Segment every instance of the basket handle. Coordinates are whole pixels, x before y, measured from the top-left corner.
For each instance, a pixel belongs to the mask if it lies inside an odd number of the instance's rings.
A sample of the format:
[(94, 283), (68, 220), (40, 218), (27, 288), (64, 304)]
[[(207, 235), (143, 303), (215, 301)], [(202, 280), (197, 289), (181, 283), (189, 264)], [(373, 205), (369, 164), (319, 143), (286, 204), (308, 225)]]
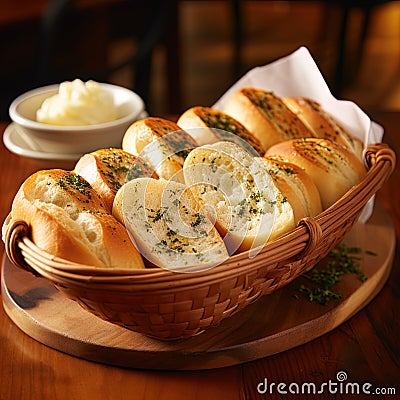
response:
[(305, 217), (299, 221), (298, 226), (305, 226), (307, 229), (309, 237), (306, 244), (305, 248), (298, 254), (297, 253), (296, 259), (307, 258), (310, 253), (311, 255), (320, 243), (322, 236), (322, 229), (320, 224), (313, 218), (309, 217)]
[(383, 143), (378, 143), (367, 146), (364, 152), (363, 156), (368, 168), (370, 168), (381, 162), (388, 161), (391, 167), (391, 170), (388, 175), (389, 175), (394, 171), (396, 163), (396, 154), (387, 144)]
[(23, 239), (25, 237), (29, 237), (30, 230), (28, 225), (25, 221), (21, 220), (14, 220), (8, 216), (6, 222), (10, 221), (6, 227), (4, 240), (5, 242), (5, 251), (10, 261), (16, 266), (37, 276), (39, 275), (25, 260), (20, 248), (19, 244)]

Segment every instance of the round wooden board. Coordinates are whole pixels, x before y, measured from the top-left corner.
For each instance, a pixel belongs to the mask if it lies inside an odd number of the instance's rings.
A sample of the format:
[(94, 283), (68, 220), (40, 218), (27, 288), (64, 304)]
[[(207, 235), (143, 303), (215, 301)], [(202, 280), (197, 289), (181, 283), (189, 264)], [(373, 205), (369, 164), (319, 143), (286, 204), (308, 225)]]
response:
[(333, 329), (352, 316), (376, 296), (389, 276), (396, 243), (394, 228), (388, 215), (380, 204), (376, 204), (374, 213), (367, 224), (357, 224), (345, 238), (344, 243), (349, 246), (356, 246), (369, 251), (361, 253), (361, 268), (368, 278), (363, 284), (353, 275), (348, 275), (337, 285), (337, 289), (342, 295), (342, 299), (333, 301), (327, 306), (311, 303), (303, 297), (296, 298), (300, 284), (305, 282), (302, 277), (272, 294), (265, 296), (235, 315), (225, 320), (217, 327), (187, 340), (170, 342), (162, 342), (108, 323), (87, 312), (73, 301), (66, 298), (44, 279), (35, 277), (11, 264), (7, 257), (3, 258), (2, 279), (2, 297), (5, 310), (14, 323), (27, 334), (42, 343), (63, 352), (89, 360), (126, 367), (161, 370), (195, 370), (224, 367), (239, 364), (281, 352), (314, 339)]

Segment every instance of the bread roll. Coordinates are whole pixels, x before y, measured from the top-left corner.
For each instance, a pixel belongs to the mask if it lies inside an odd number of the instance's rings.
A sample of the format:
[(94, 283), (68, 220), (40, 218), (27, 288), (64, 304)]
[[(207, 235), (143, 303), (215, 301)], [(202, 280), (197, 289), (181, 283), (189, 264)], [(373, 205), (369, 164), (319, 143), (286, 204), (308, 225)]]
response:
[(296, 114), (308, 128), (312, 131), (314, 136), (318, 138), (329, 139), (353, 151), (360, 158), (362, 158), (363, 144), (360, 140), (354, 137), (349, 133), (328, 113), (323, 109), (319, 103), (311, 99), (302, 97), (288, 97), (283, 99), (284, 103), (288, 106), (290, 110)]
[(228, 253), (220, 236), (210, 220), (204, 214), (190, 192), (183, 183), (161, 179), (157, 180), (150, 178), (138, 178), (127, 183), (117, 192), (114, 202), (113, 213), (119, 221), (125, 224), (134, 238), (142, 254), (150, 263), (166, 269), (183, 272), (204, 270), (219, 264), (228, 259)]
[(295, 223), (297, 225), (302, 218), (309, 217), (314, 217), (322, 212), (322, 206), (319, 192), (314, 182), (306, 172), (297, 165), (274, 158), (270, 156), (267, 156), (262, 159), (276, 185), (281, 192), (287, 199), (293, 210)]
[(40, 171), (32, 175), (22, 184), (13, 201), (11, 215), (12, 219), (21, 219), (27, 222), (31, 230), (31, 237), (34, 243), (40, 248), (55, 256), (89, 266), (111, 268), (143, 268), (144, 264), (142, 259), (131, 240), (124, 226), (108, 213), (99, 195), (88, 183), (79, 176), (71, 172), (56, 169)]
[(335, 202), (353, 186), (360, 182), (366, 173), (365, 167), (359, 158), (351, 151), (329, 140), (316, 138), (306, 138), (304, 139), (295, 139), (280, 143), (272, 147), (267, 151), (266, 155), (273, 155), (285, 161), (295, 164), (304, 169), (313, 180), (320, 194), (323, 210), (329, 207)]
[(123, 138), (122, 145), (123, 150), (142, 158), (154, 169), (158, 176), (167, 179), (172, 179), (183, 182), (182, 169), (185, 158), (190, 150), (198, 145), (192, 137), (175, 123), (165, 119), (153, 117), (149, 117), (135, 122), (127, 129)]
[(109, 148), (105, 149), (100, 149), (94, 152), (82, 156), (78, 161), (74, 169), (75, 173), (83, 177), (100, 195), (107, 210), (111, 213), (113, 201), (116, 193), (121, 186), (127, 181), (139, 177), (152, 177), (157, 178), (156, 174), (150, 166), (143, 160), (139, 157), (129, 153), (121, 149)]
[(235, 118), (245, 126), (261, 143), (265, 151), (274, 144), (294, 138), (309, 137), (313, 137), (312, 133), (294, 113), (283, 103), (282, 99), (277, 96), (272, 92), (254, 88), (243, 88), (233, 94), (227, 103), (223, 111)]
[(239, 146), (230, 142), (218, 142), (214, 144), (201, 146), (193, 150), (185, 160), (184, 169), (185, 181), (192, 191), (195, 197), (208, 211), (211, 218), (215, 219), (216, 227), (224, 239), (230, 254), (251, 249), (254, 250), (294, 227), (294, 221), (293, 210), (285, 197), (279, 192), (270, 176), (266, 167), (259, 157), (253, 157)]
[[(248, 150), (256, 156), (264, 154), (266, 150), (261, 144), (261, 142), (238, 121), (224, 112), (208, 107), (197, 106), (189, 109), (182, 114), (176, 123), (188, 132), (196, 141), (199, 145), (210, 144), (219, 141), (232, 141)], [(197, 128), (204, 128), (202, 129), (195, 129)], [(247, 143), (249, 146), (244, 145)]]

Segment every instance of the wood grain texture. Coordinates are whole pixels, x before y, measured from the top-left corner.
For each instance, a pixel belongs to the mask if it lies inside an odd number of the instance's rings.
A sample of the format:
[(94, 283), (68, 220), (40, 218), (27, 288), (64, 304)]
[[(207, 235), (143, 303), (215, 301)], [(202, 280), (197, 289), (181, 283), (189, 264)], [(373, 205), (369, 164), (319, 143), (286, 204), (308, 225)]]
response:
[[(350, 382), (370, 382), (374, 388), (395, 387), (400, 394), (398, 379), (400, 372), (400, 347), (399, 343), (400, 321), (398, 314), (400, 306), (400, 253), (397, 247), (392, 270), (386, 283), (377, 296), (365, 307), (347, 321), (328, 333), (305, 344), (277, 354), (233, 367), (199, 371), (156, 371), (121, 368), (88, 361), (59, 352), (34, 340), (19, 329), (0, 307), (0, 371), (1, 377), (0, 400), (18, 399), (23, 400), (33, 399), (50, 400), (79, 399), (109, 400), (144, 399), (149, 400), (218, 399), (247, 400), (316, 398), (311, 396), (269, 394), (259, 395), (256, 387), (265, 377), (270, 382), (312, 382), (319, 384), (335, 379), (337, 371), (345, 371)], [(32, 164), (8, 152), (0, 142), (0, 191), (0, 217), (1, 223), (9, 210), (12, 199), (21, 182), (31, 173), (42, 168), (40, 164)], [(400, 236), (400, 164), (377, 196), (392, 218), (398, 239)], [(384, 140), (399, 153), (400, 146), (400, 112), (375, 112), (370, 114), (374, 120), (385, 127), (386, 134)], [(337, 394), (325, 394), (324, 399), (364, 398), (361, 396), (349, 396)], [(393, 399), (397, 396), (379, 396), (379, 399)], [(7, 125), (1, 124), (0, 131)]]

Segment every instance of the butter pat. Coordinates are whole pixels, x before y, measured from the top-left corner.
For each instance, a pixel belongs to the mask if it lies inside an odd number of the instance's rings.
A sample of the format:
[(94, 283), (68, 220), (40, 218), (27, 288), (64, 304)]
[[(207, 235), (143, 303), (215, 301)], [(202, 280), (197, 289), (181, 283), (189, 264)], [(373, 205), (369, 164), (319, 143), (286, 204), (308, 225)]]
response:
[(85, 83), (78, 79), (71, 81), (67, 81), (60, 84), (58, 93), (44, 100), (40, 108), (35, 115), (38, 122), (55, 125), (74, 126), (79, 126), (90, 125), (108, 122), (118, 118), (117, 110), (111, 93), (103, 89), (97, 82), (90, 80)]

